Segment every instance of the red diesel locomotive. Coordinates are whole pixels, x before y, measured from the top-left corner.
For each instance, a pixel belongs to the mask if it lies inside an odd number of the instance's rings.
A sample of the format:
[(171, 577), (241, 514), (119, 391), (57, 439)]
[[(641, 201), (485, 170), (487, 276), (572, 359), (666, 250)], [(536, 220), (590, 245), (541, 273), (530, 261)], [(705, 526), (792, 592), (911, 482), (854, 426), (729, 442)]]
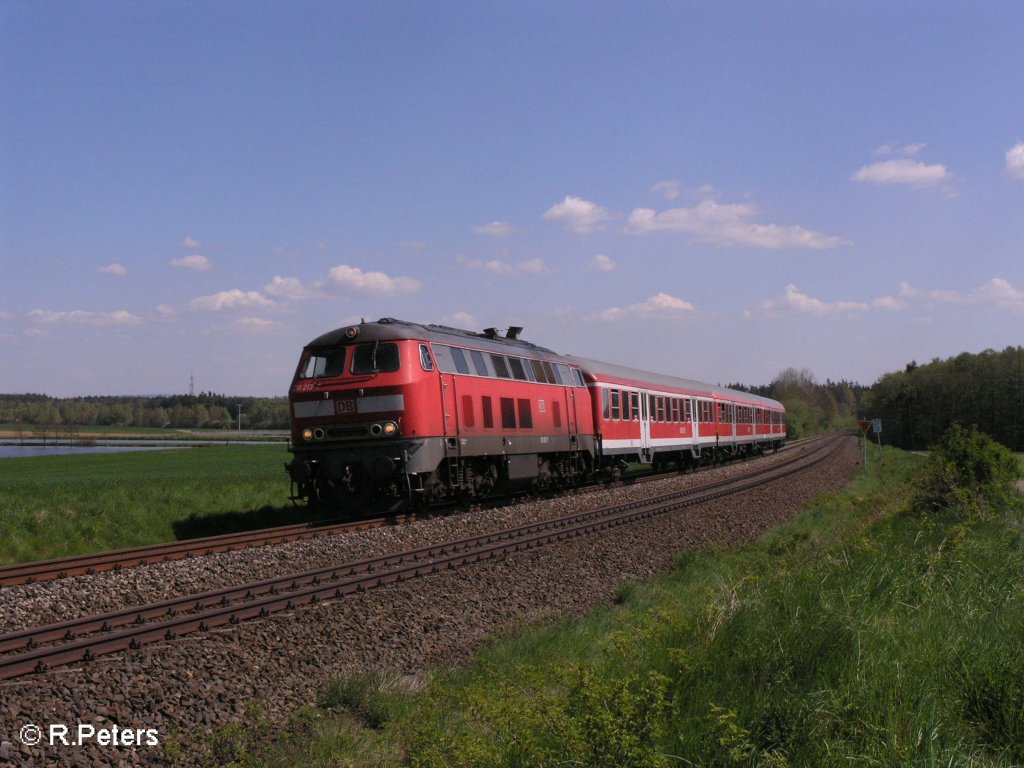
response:
[(471, 499), (498, 489), (566, 487), (596, 476), (615, 476), (629, 462), (690, 464), (705, 454), (734, 454), (768, 446), (777, 447), (785, 440), (784, 409), (779, 402), (743, 392), (560, 354), (519, 339), (520, 328), (512, 327), (502, 336), (493, 327), (481, 333), (386, 318), (330, 331), (309, 343), (303, 351), (290, 391), (293, 460), (287, 465), (294, 499), (348, 510), (428, 504), (450, 498)]

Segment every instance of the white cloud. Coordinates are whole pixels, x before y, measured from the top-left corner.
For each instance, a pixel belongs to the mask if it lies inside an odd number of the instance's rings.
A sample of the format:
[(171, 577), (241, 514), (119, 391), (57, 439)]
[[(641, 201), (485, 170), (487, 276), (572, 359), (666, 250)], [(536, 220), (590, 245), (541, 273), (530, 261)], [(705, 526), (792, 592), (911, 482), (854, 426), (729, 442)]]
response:
[(668, 180), (658, 182), (651, 187), (651, 192), (662, 195), (671, 200), (677, 199), (682, 194), (682, 186), (678, 181)]
[(850, 177), (854, 181), (878, 184), (901, 184), (919, 187), (930, 187), (939, 185), (951, 180), (951, 174), (945, 166), (940, 164), (928, 165), (922, 162), (905, 158), (899, 158), (879, 162), (864, 166)]
[(181, 268), (197, 271), (207, 271), (213, 269), (213, 265), (205, 256), (198, 254), (194, 254), (181, 258), (172, 259), (170, 263), (172, 267)]
[(588, 268), (604, 272), (609, 272), (615, 270), (615, 262), (609, 257), (603, 254), (596, 254), (592, 260), (588, 264)]
[(110, 312), (98, 312), (78, 310), (68, 311), (53, 311), (36, 309), (28, 312), (28, 317), (34, 322), (51, 325), (56, 324), (79, 324), (99, 326), (134, 325), (142, 323), (143, 319), (135, 314), (122, 310)]
[(242, 309), (267, 309), (275, 306), (275, 302), (256, 291), (250, 291), (246, 292), (238, 289), (234, 289), (191, 300), (186, 306), (187, 311), (202, 312), (211, 312), (232, 311)]
[(781, 298), (761, 302), (755, 310), (748, 310), (744, 312), (745, 317), (750, 318), (761, 316), (777, 317), (787, 314), (795, 314), (823, 316), (867, 311), (871, 307), (868, 303), (852, 301), (844, 301), (828, 302), (812, 297), (800, 292), (796, 285), (788, 284)]
[(408, 277), (391, 277), (382, 272), (376, 271), (365, 272), (358, 268), (345, 265), (340, 265), (331, 269), (327, 277), (315, 283), (317, 288), (335, 288), (347, 291), (380, 295), (403, 295), (417, 292), (422, 288), (418, 280)]
[(589, 316), (585, 319), (612, 322), (631, 317), (656, 315), (664, 317), (680, 317), (696, 309), (691, 303), (661, 292), (644, 302), (633, 304), (626, 308), (616, 307), (609, 308)]
[(182, 244), (183, 246), (190, 249), (194, 249), (199, 247), (203, 244), (201, 242), (189, 236), (187, 236), (183, 239)]
[(712, 200), (705, 200), (694, 207), (670, 209), (659, 213), (647, 208), (637, 208), (630, 214), (627, 224), (627, 233), (644, 234), (661, 231), (687, 233), (701, 241), (722, 245), (739, 245), (773, 249), (824, 249), (846, 244), (844, 239), (809, 230), (799, 226), (784, 226), (754, 223), (751, 219), (757, 214), (757, 208), (747, 204), (720, 204)]
[(316, 295), (316, 291), (303, 285), (300, 279), (293, 277), (284, 277), (275, 275), (271, 282), (264, 286), (263, 292), (268, 295), (279, 299), (297, 301), (306, 299)]
[(542, 274), (548, 271), (542, 259), (535, 258), (514, 264), (498, 260), (491, 260), (485, 261), (478, 259), (472, 259), (460, 254), (455, 258), (459, 264), (469, 269), (489, 271), (500, 275), (513, 276), (528, 274)]
[(1006, 172), (1012, 178), (1017, 180), (1024, 181), (1024, 141), (1015, 145), (1006, 152)]
[(115, 262), (101, 267), (97, 271), (102, 274), (122, 276), (127, 274), (127, 269), (120, 263)]
[(586, 234), (601, 226), (611, 218), (610, 214), (603, 208), (595, 203), (568, 194), (563, 201), (552, 206), (543, 216), (546, 221), (564, 226), (577, 233)]
[(993, 304), (1001, 308), (1024, 312), (1024, 290), (1015, 287), (1003, 278), (994, 278), (987, 283), (973, 290), (968, 297), (968, 301), (972, 303)]
[(477, 234), (495, 237), (506, 237), (510, 236), (516, 232), (516, 228), (511, 223), (500, 221), (494, 221), (477, 226), (473, 228), (473, 232)]

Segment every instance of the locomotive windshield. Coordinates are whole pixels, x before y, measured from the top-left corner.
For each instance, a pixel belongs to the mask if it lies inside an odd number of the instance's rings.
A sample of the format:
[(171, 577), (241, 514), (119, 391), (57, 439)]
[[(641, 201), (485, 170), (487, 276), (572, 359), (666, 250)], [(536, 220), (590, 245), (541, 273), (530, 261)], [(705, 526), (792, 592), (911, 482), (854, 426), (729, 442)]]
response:
[(400, 361), (398, 345), (394, 343), (376, 343), (362, 345), (356, 348), (352, 365), (352, 373), (358, 375), (376, 373), (388, 373), (398, 371), (400, 367)]
[(300, 378), (336, 377), (344, 374), (346, 351), (344, 347), (311, 351), (306, 364), (299, 373)]

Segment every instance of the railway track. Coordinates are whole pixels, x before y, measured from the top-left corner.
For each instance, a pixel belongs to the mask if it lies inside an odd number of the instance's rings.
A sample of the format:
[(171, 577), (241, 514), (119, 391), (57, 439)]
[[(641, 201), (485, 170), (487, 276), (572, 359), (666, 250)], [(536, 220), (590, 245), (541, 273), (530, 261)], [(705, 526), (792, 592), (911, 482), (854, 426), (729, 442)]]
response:
[[(175, 560), (335, 535), (390, 525), (401, 525), (416, 521), (423, 513), (409, 512), (399, 514), (346, 521), (324, 521), (287, 525), (257, 530), (212, 536), (82, 555), (23, 563), (0, 567), (0, 587), (32, 583)], [(823, 438), (813, 438), (809, 440), (790, 443), (779, 452), (783, 453), (808, 446)], [(643, 482), (661, 478), (674, 473), (660, 473), (633, 478), (624, 482)], [(588, 486), (577, 490), (584, 492), (593, 488)], [(435, 510), (432, 514), (444, 513)]]
[(841, 442), (835, 438), (824, 441), (785, 461), (733, 478), (707, 483), (702, 486), (481, 535), (284, 576), (56, 624), (17, 631), (0, 636), (0, 680), (94, 659), (100, 656), (227, 625), (417, 577), (609, 529), (754, 488), (760, 484), (783, 479), (829, 458)]

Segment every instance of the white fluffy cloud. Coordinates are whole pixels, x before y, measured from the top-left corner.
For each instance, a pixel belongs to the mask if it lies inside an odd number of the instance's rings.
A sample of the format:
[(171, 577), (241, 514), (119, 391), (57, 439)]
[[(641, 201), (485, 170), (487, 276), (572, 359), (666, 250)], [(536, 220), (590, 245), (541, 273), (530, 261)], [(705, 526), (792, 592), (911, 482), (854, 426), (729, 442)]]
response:
[(110, 312), (98, 312), (78, 310), (68, 311), (53, 311), (37, 309), (28, 312), (28, 317), (35, 322), (45, 324), (79, 324), (101, 326), (134, 325), (142, 323), (143, 319), (135, 314), (122, 310)]
[(619, 307), (609, 308), (589, 316), (585, 319), (607, 322), (613, 322), (631, 317), (656, 315), (664, 317), (680, 317), (696, 310), (691, 303), (661, 292), (644, 302), (637, 303), (625, 308)]
[(1006, 152), (1006, 172), (1012, 178), (1017, 180), (1024, 181), (1024, 141), (1015, 145)]
[(547, 210), (543, 216), (546, 221), (564, 226), (574, 232), (585, 234), (597, 229), (610, 220), (611, 216), (605, 209), (595, 203), (568, 194), (562, 202), (556, 204)]
[(746, 204), (720, 204), (713, 200), (705, 200), (693, 207), (669, 209), (660, 213), (648, 208), (637, 208), (630, 214), (627, 224), (627, 232), (634, 234), (645, 234), (653, 232), (676, 232), (688, 234), (703, 242), (725, 245), (737, 245), (771, 249), (822, 249), (833, 248), (848, 242), (841, 238), (821, 233), (798, 226), (785, 226), (755, 223), (752, 219), (758, 212), (754, 206)]
[(615, 268), (615, 262), (609, 257), (603, 254), (596, 254), (592, 260), (588, 264), (588, 268), (604, 272), (612, 272)]
[(966, 292), (942, 288), (929, 290), (919, 289), (906, 282), (901, 283), (895, 295), (887, 295), (868, 301), (855, 301), (845, 300), (829, 302), (803, 294), (794, 284), (787, 285), (782, 297), (761, 302), (755, 309), (745, 311), (745, 317), (778, 317), (784, 315), (809, 315), (820, 316), (862, 313), (874, 309), (889, 311), (900, 311), (939, 306), (951, 307), (980, 307), (993, 306), (1018, 313), (1024, 313), (1024, 291), (1002, 278), (993, 278), (989, 282)]
[(409, 277), (392, 277), (380, 271), (365, 272), (359, 268), (346, 265), (338, 265), (330, 270), (327, 277), (317, 282), (315, 287), (328, 290), (336, 289), (348, 292), (363, 293), (378, 295), (404, 295), (418, 292), (421, 288), (420, 281)]
[(662, 195), (671, 200), (677, 199), (682, 194), (682, 186), (678, 181), (668, 180), (657, 182), (651, 189), (651, 192)]
[(896, 158), (864, 166), (851, 176), (851, 180), (879, 184), (899, 184), (920, 187), (931, 187), (940, 185), (950, 181), (952, 177), (947, 168), (939, 163), (930, 165), (908, 158)]
[(101, 274), (113, 275), (118, 276), (122, 276), (127, 274), (127, 269), (120, 263), (115, 262), (101, 267), (97, 270)]
[(213, 264), (205, 256), (198, 254), (194, 254), (185, 257), (172, 259), (170, 263), (172, 267), (187, 269), (195, 271), (207, 271), (213, 269)]
[(186, 310), (194, 312), (212, 312), (233, 311), (241, 309), (269, 309), (275, 306), (274, 301), (266, 297), (257, 291), (244, 291), (237, 289), (233, 289), (197, 298), (187, 303)]
[(271, 282), (264, 286), (263, 292), (267, 295), (278, 299), (296, 301), (303, 300), (315, 295), (315, 291), (303, 285), (300, 279), (293, 277), (284, 277), (275, 275)]
[(806, 314), (820, 316), (836, 314), (843, 314), (866, 311), (871, 307), (868, 303), (852, 301), (846, 301), (826, 302), (803, 293), (794, 284), (788, 284), (782, 297), (761, 302), (755, 310), (748, 310), (744, 313), (746, 317), (765, 316), (773, 317), (788, 314)]
[(543, 274), (549, 271), (541, 258), (535, 258), (514, 264), (508, 262), (497, 260), (484, 261), (459, 255), (455, 258), (459, 264), (469, 269), (489, 271), (501, 275), (510, 276)]
[(203, 244), (199, 241), (189, 236), (187, 236), (183, 239), (182, 244), (183, 246), (190, 249), (194, 249), (199, 247)]

